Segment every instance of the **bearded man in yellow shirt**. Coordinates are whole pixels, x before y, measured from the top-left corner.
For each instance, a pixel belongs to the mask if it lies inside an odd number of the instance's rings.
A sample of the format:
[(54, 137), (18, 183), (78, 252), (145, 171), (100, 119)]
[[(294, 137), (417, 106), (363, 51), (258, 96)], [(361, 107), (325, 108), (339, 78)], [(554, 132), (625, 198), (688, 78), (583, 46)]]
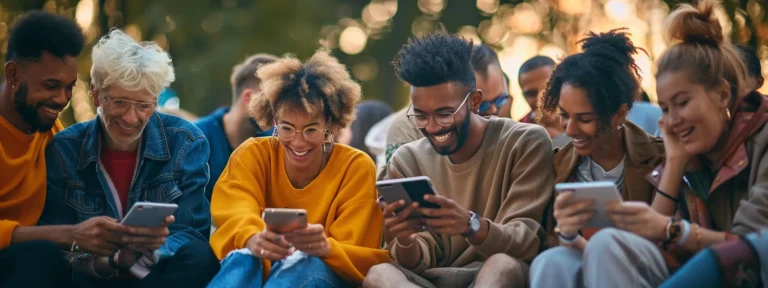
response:
[(81, 250), (92, 250), (98, 246), (109, 245), (106, 235), (115, 238), (107, 229), (111, 226), (121, 227), (115, 223), (101, 218), (75, 226), (57, 226), (35, 227), (44, 205), (46, 196), (46, 173), (44, 149), (56, 132), (63, 130), (57, 115), (69, 103), (77, 77), (77, 58), (83, 48), (84, 37), (81, 29), (72, 21), (63, 17), (43, 12), (31, 12), (18, 20), (10, 32), (4, 70), (4, 77), (0, 91), (0, 268), (0, 287), (54, 287), (67, 280), (67, 262), (59, 255), (59, 250), (69, 250), (74, 240), (83, 238)]

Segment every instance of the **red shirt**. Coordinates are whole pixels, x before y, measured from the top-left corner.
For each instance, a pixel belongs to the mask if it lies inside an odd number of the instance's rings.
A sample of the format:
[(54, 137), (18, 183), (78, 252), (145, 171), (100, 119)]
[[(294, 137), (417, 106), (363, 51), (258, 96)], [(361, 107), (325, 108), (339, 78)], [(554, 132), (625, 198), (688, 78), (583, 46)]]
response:
[(129, 190), (133, 180), (137, 158), (138, 148), (136, 151), (128, 152), (112, 151), (103, 145), (100, 157), (101, 161), (115, 188), (119, 197), (123, 212), (127, 214), (127, 209)]

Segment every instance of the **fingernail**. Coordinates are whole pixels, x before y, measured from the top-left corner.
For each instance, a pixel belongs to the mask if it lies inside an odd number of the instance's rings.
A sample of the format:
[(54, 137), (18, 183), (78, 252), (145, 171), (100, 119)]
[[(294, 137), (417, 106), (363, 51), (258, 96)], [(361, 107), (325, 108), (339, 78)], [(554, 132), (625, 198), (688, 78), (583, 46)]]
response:
[(399, 204), (401, 204), (401, 205), (405, 203), (405, 201), (403, 200), (399, 200)]

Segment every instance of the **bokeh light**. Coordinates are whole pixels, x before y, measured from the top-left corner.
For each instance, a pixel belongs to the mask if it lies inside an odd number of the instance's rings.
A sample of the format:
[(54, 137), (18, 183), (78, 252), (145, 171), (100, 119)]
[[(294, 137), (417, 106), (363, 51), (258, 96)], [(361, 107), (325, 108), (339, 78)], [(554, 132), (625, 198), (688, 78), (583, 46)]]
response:
[(343, 52), (347, 54), (352, 55), (358, 54), (363, 51), (367, 43), (367, 35), (365, 31), (359, 27), (355, 26), (349, 26), (344, 29), (341, 33), (339, 39), (339, 47)]

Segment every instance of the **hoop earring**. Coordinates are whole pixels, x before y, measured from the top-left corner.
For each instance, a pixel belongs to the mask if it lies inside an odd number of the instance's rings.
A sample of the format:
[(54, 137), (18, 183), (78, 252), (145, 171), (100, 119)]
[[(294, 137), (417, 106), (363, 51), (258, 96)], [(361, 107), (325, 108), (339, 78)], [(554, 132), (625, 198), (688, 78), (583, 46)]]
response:
[(325, 139), (326, 139), (323, 144), (322, 147), (322, 151), (325, 155), (330, 148), (326, 148), (326, 146), (331, 145), (332, 147), (333, 143), (333, 134), (329, 132), (326, 132)]
[(269, 143), (270, 141), (270, 146), (273, 146), (271, 147), (276, 148), (273, 142), (274, 138), (276, 138), (276, 130), (277, 132), (276, 126), (274, 129), (273, 127), (273, 132), (271, 137), (270, 138)]

